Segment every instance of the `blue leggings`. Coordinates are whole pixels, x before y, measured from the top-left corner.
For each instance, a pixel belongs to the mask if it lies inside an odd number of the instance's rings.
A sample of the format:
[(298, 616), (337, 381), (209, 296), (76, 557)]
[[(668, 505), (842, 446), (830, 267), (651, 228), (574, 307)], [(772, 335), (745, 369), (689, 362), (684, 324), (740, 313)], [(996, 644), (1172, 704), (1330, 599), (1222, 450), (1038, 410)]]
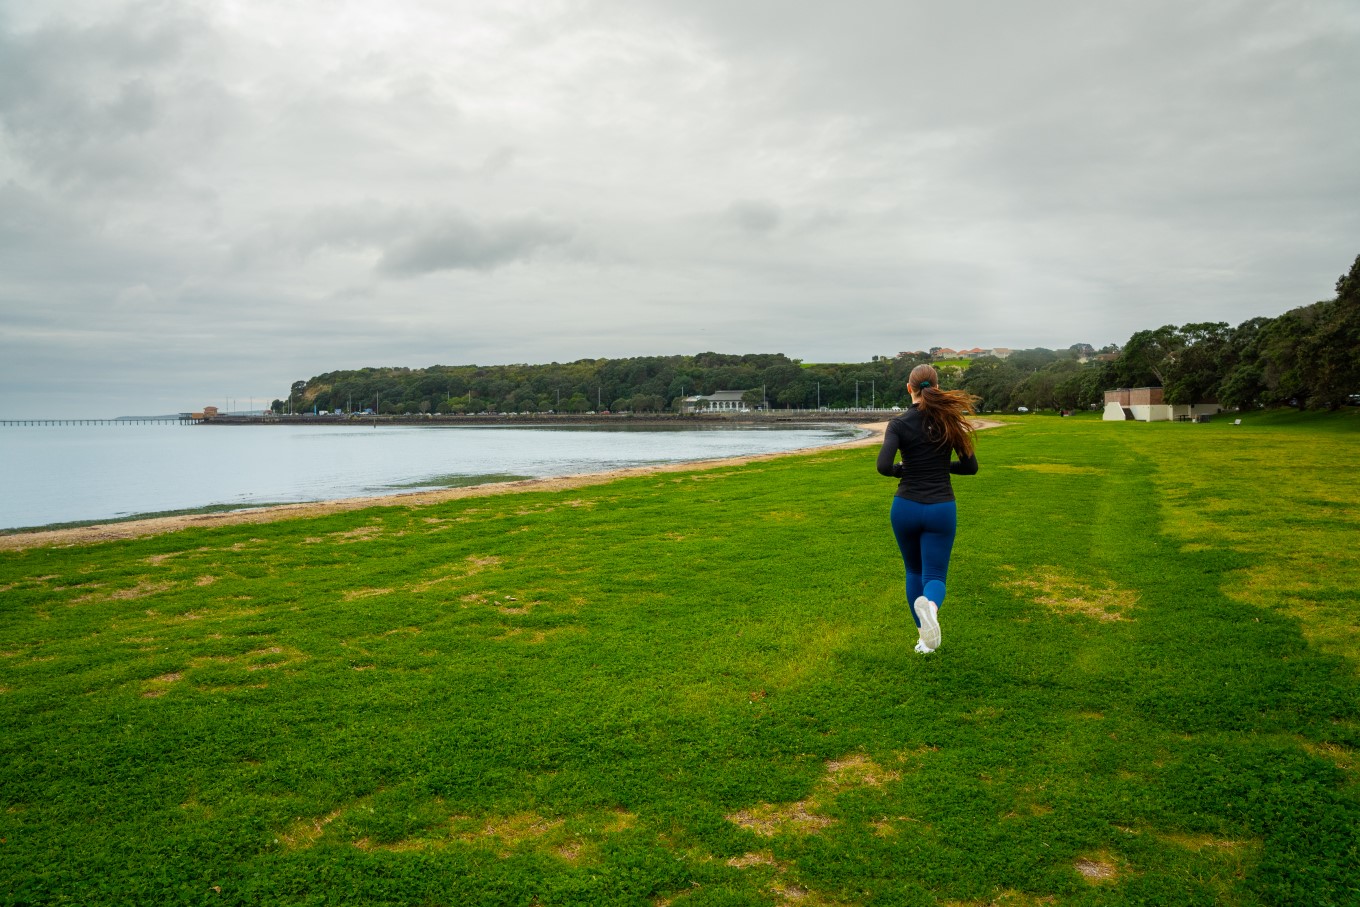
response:
[(906, 595), (916, 626), (921, 625), (913, 607), (916, 599), (923, 595), (938, 606), (944, 605), (948, 567), (957, 528), (956, 502), (924, 504), (894, 496), (891, 509), (891, 524), (902, 555), (906, 571)]

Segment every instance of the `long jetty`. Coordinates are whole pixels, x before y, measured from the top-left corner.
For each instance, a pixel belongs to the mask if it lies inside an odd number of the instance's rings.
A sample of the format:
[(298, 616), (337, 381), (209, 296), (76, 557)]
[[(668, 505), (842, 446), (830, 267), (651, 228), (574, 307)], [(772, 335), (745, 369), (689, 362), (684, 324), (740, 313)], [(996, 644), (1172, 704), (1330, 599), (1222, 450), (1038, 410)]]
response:
[(27, 426), (118, 425), (173, 424), (195, 424), (204, 420), (187, 416), (149, 417), (145, 418), (100, 419), (43, 418), (23, 419), (0, 419), (0, 426)]

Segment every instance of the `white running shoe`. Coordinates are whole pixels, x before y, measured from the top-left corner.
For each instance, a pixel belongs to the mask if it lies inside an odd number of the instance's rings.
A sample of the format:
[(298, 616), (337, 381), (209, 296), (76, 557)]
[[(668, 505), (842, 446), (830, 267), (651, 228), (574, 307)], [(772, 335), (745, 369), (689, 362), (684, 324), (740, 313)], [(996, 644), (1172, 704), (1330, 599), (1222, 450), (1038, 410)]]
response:
[(918, 641), (914, 648), (915, 652), (922, 654), (931, 654), (934, 650), (926, 646), (924, 642), (918, 640)]
[(932, 650), (938, 648), (941, 643), (941, 631), (937, 616), (938, 606), (923, 595), (916, 600), (914, 607), (916, 615), (920, 622), (920, 640), (928, 648)]

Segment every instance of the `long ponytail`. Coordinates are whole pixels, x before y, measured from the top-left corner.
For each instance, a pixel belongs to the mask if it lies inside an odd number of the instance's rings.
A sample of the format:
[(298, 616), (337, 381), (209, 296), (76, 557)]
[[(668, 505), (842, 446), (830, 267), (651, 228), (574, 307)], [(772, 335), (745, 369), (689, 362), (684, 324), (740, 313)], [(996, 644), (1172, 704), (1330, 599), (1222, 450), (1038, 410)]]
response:
[(967, 417), (976, 413), (975, 408), (980, 399), (962, 390), (945, 391), (940, 389), (938, 375), (935, 368), (927, 364), (920, 364), (913, 369), (908, 380), (909, 390), (914, 388), (920, 398), (919, 408), (922, 413), (929, 434), (948, 443), (950, 447), (964, 455), (972, 455), (974, 450), (973, 437), (974, 427)]

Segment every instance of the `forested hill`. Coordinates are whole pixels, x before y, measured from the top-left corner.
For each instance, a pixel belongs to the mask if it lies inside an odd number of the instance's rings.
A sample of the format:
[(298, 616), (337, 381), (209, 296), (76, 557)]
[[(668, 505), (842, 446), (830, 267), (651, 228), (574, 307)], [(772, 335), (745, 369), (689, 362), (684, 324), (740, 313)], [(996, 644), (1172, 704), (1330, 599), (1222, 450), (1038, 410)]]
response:
[(569, 363), (447, 366), (437, 365), (419, 369), (391, 367), (330, 372), (294, 384), (288, 401), (275, 401), (275, 410), (309, 411), (316, 409), (362, 410), (376, 406), (383, 413), (453, 412), (579, 412), (603, 410), (645, 412), (673, 411), (682, 397), (722, 390), (752, 391), (751, 403), (761, 401), (761, 385), (772, 408), (846, 407), (855, 405), (857, 381), (860, 405), (903, 405), (907, 373), (921, 359), (885, 358), (861, 364), (805, 364), (781, 354), (705, 354), (582, 360)]
[[(1358, 255), (1350, 270), (1336, 281), (1336, 298), (1293, 309), (1276, 318), (1254, 317), (1233, 328), (1222, 322), (1170, 325), (1134, 333), (1122, 348), (1110, 344), (1098, 353), (1089, 344), (1076, 344), (1065, 350), (1017, 350), (1004, 359), (989, 357), (954, 363), (935, 362), (944, 388), (963, 387), (980, 398), (983, 411), (1089, 408), (1102, 404), (1104, 389), (1119, 387), (1163, 386), (1169, 403), (1214, 402), (1245, 409), (1263, 405), (1333, 408), (1355, 403), (1360, 392), (1360, 259)], [(692, 355), (599, 359), (541, 365), (393, 367), (331, 372), (294, 384), (287, 399), (274, 401), (274, 411), (306, 412), (315, 409), (376, 410), (392, 414), (495, 412), (675, 411), (683, 397), (723, 390), (743, 390), (752, 406), (764, 400), (774, 409), (906, 406), (906, 377), (916, 364), (933, 359), (929, 353), (850, 364), (808, 364), (779, 353), (735, 355), (709, 352)]]

